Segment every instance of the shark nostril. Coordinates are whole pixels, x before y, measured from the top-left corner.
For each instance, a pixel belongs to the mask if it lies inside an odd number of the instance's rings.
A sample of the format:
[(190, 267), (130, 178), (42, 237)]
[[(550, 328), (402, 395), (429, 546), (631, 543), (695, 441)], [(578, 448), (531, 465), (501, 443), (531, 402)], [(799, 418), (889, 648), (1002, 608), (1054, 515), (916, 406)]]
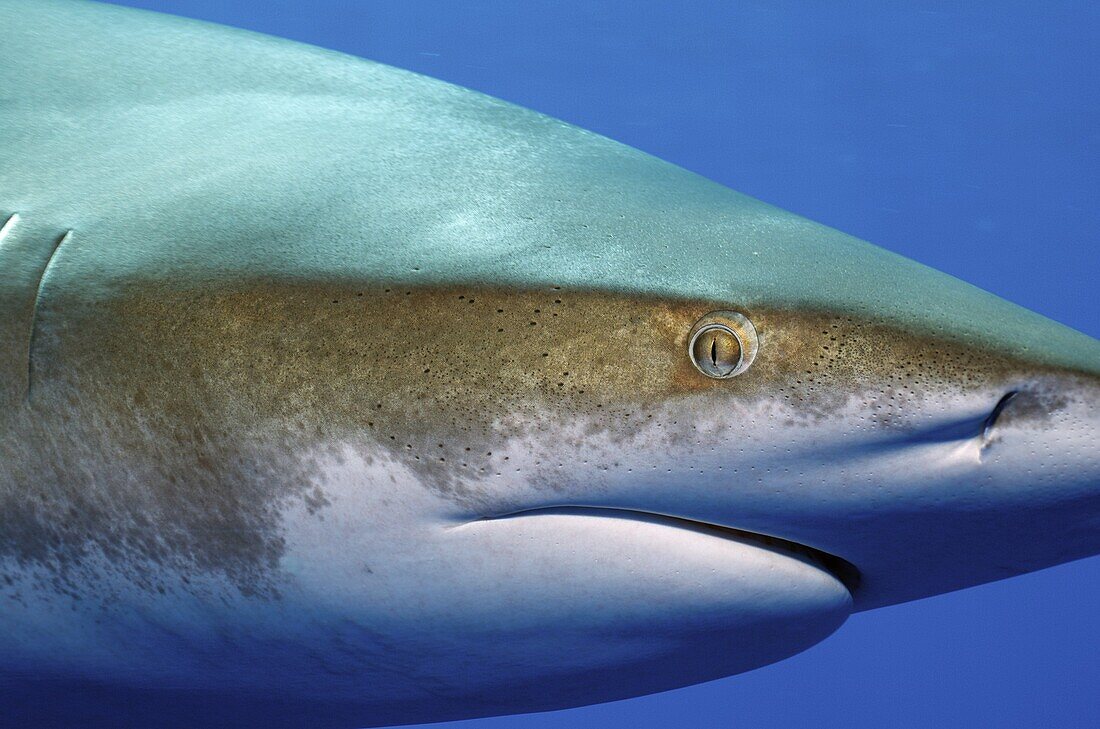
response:
[(982, 433), (983, 442), (988, 444), (991, 438), (993, 430), (997, 421), (1009, 403), (1019, 394), (1019, 390), (1012, 390), (1001, 397), (985, 420)]

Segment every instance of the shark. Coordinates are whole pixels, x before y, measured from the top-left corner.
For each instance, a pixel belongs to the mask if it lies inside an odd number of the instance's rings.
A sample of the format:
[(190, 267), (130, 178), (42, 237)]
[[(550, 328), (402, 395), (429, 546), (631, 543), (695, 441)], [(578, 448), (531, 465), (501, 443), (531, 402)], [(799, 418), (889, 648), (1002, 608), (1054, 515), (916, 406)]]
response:
[(795, 655), (831, 635), (852, 614), (1018, 575), (1100, 552), (1100, 342), (918, 263), (741, 194), (612, 140), (467, 89), (339, 53), (195, 21), (77, 0), (0, 0), (0, 705), (0, 726), (379, 726), (549, 710), (641, 695), (744, 672)]

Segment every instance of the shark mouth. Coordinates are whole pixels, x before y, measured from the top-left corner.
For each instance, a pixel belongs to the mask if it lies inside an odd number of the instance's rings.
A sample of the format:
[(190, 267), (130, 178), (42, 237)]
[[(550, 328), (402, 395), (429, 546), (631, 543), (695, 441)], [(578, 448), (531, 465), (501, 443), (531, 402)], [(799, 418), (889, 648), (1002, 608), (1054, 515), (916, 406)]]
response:
[(773, 536), (712, 523), (647, 511), (615, 507), (571, 506), (546, 506), (483, 517), (477, 521), (494, 521), (543, 515), (565, 515), (638, 521), (673, 528), (682, 529), (751, 545), (788, 556), (804, 559), (831, 574), (853, 594), (860, 584), (861, 578), (859, 570), (851, 563), (840, 557), (800, 543)]

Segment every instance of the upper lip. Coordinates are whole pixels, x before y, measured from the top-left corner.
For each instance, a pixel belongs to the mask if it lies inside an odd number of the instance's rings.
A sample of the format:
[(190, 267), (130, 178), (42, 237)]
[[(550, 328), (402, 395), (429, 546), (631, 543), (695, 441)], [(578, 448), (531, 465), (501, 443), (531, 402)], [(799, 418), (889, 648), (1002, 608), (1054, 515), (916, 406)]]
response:
[(665, 525), (670, 527), (691, 530), (737, 541), (749, 542), (758, 547), (788, 555), (797, 555), (803, 557), (834, 576), (853, 594), (861, 582), (861, 574), (855, 565), (840, 557), (804, 544), (771, 535), (739, 529), (724, 525), (678, 516), (632, 508), (577, 505), (549, 505), (519, 510), (481, 517), (480, 521), (490, 521), (546, 514), (559, 514), (636, 520)]

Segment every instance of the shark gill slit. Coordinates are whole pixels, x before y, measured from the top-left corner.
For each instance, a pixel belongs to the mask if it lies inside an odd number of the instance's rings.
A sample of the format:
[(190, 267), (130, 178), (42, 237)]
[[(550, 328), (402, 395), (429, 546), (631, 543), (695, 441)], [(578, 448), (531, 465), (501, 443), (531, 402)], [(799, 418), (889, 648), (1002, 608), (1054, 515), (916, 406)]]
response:
[(54, 243), (47, 259), (38, 278), (31, 313), (28, 337), (27, 360), (26, 401), (30, 400), (33, 387), (34, 361), (34, 350), (37, 331), (38, 313), (43, 291), (43, 284), (59, 251), (71, 238), (74, 231), (70, 229), (60, 236)]
[(20, 218), (19, 213), (11, 213), (0, 227), (0, 244), (2, 244), (5, 238), (11, 230), (18, 222)]

